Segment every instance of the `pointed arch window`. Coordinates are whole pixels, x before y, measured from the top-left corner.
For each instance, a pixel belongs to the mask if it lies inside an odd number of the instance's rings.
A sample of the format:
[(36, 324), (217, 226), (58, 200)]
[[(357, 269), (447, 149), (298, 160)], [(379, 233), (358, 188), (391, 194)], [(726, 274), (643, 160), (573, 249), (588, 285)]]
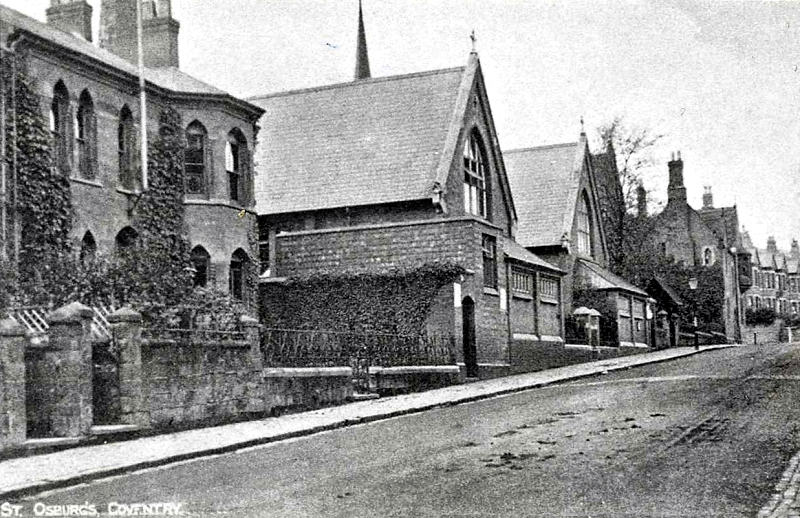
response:
[(239, 300), (245, 300), (247, 295), (246, 288), (246, 280), (249, 268), (249, 257), (245, 251), (241, 249), (237, 249), (233, 254), (231, 258), (229, 273), (229, 288), (231, 296)]
[(206, 194), (206, 156), (208, 141), (206, 128), (200, 123), (195, 121), (189, 125), (186, 131), (187, 148), (185, 154), (185, 186), (187, 194)]
[(489, 198), (487, 178), (488, 170), (483, 146), (476, 130), (473, 130), (464, 146), (463, 153), (463, 164), (464, 180), (463, 187), (465, 212), (486, 218), (489, 211), (488, 202)]
[(59, 171), (69, 175), (70, 168), (69, 153), (68, 148), (70, 140), (70, 125), (71, 123), (69, 101), (69, 94), (63, 82), (59, 81), (54, 88), (52, 100), (49, 115), (49, 128), (52, 135), (55, 164)]
[(593, 220), (591, 216), (589, 200), (585, 190), (579, 198), (576, 214), (577, 218), (577, 241), (578, 253), (594, 258), (593, 234), (594, 236)]
[(96, 175), (96, 155), (97, 151), (96, 128), (96, 119), (93, 101), (91, 96), (87, 90), (83, 90), (79, 99), (79, 105), (75, 120), (75, 138), (78, 168), (80, 176), (87, 179), (94, 179)]
[(194, 276), (194, 287), (206, 287), (208, 283), (210, 264), (210, 255), (202, 246), (198, 245), (191, 252), (191, 261), (195, 271)]
[(128, 250), (137, 246), (139, 238), (138, 232), (130, 226), (123, 228), (117, 235), (115, 241), (117, 250)]
[(135, 150), (135, 131), (133, 117), (131, 112), (126, 104), (120, 112), (118, 127), (118, 145), (119, 175), (120, 183), (122, 187), (129, 190), (133, 190), (137, 187), (136, 183), (135, 162), (136, 153)]
[(225, 165), (228, 179), (229, 195), (231, 201), (242, 203), (248, 202), (249, 186), (249, 179), (247, 163), (248, 159), (247, 142), (240, 130), (234, 129), (228, 135), (226, 140), (225, 155)]
[(95, 239), (91, 232), (87, 231), (82, 238), (79, 258), (81, 263), (85, 264), (95, 259), (97, 247)]

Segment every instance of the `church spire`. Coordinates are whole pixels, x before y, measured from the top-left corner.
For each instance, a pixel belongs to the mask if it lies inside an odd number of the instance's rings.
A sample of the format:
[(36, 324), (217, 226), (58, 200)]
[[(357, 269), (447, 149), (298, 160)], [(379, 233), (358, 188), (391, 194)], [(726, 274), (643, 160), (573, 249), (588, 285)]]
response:
[(357, 51), (355, 71), (355, 80), (367, 79), (371, 77), (368, 55), (362, 8), (360, 0), (359, 1), (358, 36), (357, 37)]

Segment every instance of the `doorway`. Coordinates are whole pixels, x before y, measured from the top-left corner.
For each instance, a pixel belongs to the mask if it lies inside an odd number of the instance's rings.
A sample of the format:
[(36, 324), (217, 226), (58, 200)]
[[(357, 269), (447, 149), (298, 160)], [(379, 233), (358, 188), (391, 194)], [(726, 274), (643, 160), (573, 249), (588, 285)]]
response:
[(466, 375), (469, 379), (478, 377), (478, 371), (476, 341), (475, 318), (475, 304), (471, 297), (465, 297), (462, 302), (462, 326), (463, 348), (463, 353), (466, 370)]

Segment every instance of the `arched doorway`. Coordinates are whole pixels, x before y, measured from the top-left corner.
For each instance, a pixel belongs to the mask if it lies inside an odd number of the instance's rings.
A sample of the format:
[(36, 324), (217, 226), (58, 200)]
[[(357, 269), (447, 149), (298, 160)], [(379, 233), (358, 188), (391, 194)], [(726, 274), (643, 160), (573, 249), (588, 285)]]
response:
[(466, 377), (471, 378), (478, 377), (478, 371), (476, 341), (475, 318), (475, 304), (472, 298), (466, 296), (462, 302), (462, 327), (463, 353), (466, 370)]

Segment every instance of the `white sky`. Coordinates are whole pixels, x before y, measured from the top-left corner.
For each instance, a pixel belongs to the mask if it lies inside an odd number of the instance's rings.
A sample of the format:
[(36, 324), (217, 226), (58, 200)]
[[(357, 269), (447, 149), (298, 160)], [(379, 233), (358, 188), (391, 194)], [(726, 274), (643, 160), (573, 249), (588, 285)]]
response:
[[(646, 183), (658, 199), (666, 198), (666, 162), (671, 151), (682, 150), (690, 202), (699, 209), (703, 185), (713, 185), (716, 206), (738, 204), (740, 217), (758, 247), (765, 247), (767, 235), (775, 235), (781, 248), (788, 249), (790, 238), (800, 236), (800, 54), (800, 2), (695, 2), (679, 0), (651, 2), (581, 2), (500, 0), (363, 0), (372, 76), (383, 76), (464, 65), (470, 49), (469, 33), (474, 27), (490, 100), (503, 149), (576, 140), (582, 115), (589, 131), (619, 115), (632, 124), (666, 134), (654, 154), (658, 166)], [(358, 0), (173, 0), (173, 15), (181, 22), (180, 55), (183, 70), (236, 95), (249, 95), (351, 80), (354, 66)], [(49, 0), (0, 0), (3, 4), (42, 20)], [(90, 0), (97, 18), (100, 0)]]

